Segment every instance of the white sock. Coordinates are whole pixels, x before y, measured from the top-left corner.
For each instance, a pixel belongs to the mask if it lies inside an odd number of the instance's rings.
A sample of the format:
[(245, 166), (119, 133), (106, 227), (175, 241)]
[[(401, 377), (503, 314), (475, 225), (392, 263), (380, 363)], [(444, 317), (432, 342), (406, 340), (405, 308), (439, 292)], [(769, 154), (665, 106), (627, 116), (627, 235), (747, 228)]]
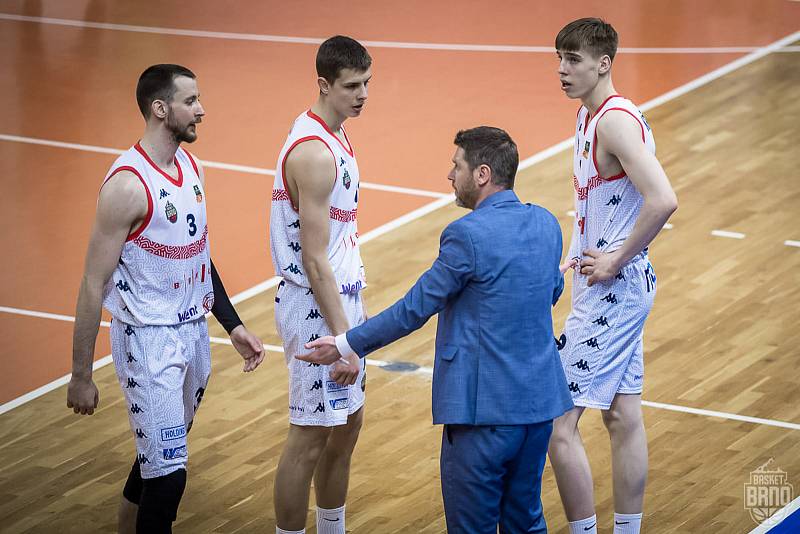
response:
[(334, 509), (324, 509), (317, 506), (316, 516), (317, 530), (318, 534), (345, 534), (345, 505)]
[(306, 533), (305, 528), (301, 530), (294, 531), (286, 530), (280, 528), (276, 526), (276, 534), (304, 534)]
[(641, 525), (642, 515), (641, 513), (637, 514), (622, 514), (614, 513), (614, 527), (613, 534), (639, 534)]
[(596, 515), (580, 520), (569, 522), (570, 534), (597, 534), (597, 524)]

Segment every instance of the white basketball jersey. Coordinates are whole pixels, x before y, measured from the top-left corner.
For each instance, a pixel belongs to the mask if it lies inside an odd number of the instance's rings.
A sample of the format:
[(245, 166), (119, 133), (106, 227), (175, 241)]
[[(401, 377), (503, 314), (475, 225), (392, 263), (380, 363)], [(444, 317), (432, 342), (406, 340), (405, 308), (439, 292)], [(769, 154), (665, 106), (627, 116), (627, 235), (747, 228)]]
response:
[(603, 252), (611, 252), (619, 248), (632, 231), (643, 203), (643, 198), (623, 170), (619, 175), (602, 177), (597, 169), (596, 152), (596, 126), (607, 112), (614, 110), (629, 113), (640, 124), (642, 141), (651, 152), (655, 154), (655, 143), (651, 130), (642, 113), (632, 102), (618, 95), (612, 95), (600, 106), (594, 116), (590, 118), (588, 109), (584, 106), (580, 108), (577, 118), (575, 142), (573, 181), (575, 192), (575, 223), (568, 257), (581, 259), (583, 250), (597, 249)]
[(205, 195), (196, 164), (190, 154), (180, 147), (175, 154), (175, 164), (178, 171), (177, 180), (158, 168), (138, 143), (118, 158), (107, 175), (103, 183), (120, 171), (129, 171), (137, 176), (147, 190), (148, 212), (141, 226), (127, 237), (116, 269), (104, 290), (104, 305), (115, 318), (132, 325), (173, 325), (200, 319), (213, 305), (214, 297), (211, 278)]
[(344, 142), (334, 135), (321, 118), (309, 110), (300, 115), (295, 121), (279, 156), (272, 194), (270, 229), (272, 262), (277, 275), (298, 286), (310, 288), (302, 261), (299, 211), (293, 205), (285, 185), (284, 168), (287, 156), (300, 143), (311, 140), (322, 141), (332, 153), (336, 177), (330, 196), (329, 237), (327, 256), (335, 277), (340, 294), (355, 294), (366, 286), (365, 276), (358, 243), (357, 210), (359, 187), (359, 171), (352, 147), (343, 128)]

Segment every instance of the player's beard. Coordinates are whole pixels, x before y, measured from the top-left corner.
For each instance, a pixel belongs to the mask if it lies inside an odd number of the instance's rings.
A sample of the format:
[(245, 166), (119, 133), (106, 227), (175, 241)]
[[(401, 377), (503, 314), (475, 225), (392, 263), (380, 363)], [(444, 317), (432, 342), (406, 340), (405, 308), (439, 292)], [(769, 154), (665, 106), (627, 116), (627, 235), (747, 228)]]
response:
[(166, 127), (173, 137), (175, 141), (179, 144), (183, 142), (190, 143), (194, 142), (197, 138), (196, 129), (191, 127), (196, 123), (190, 123), (182, 127), (177, 122), (174, 117), (174, 114), (170, 108), (166, 122)]
[(457, 206), (470, 209), (474, 209), (476, 200), (478, 195), (478, 189), (474, 181), (468, 180), (462, 188), (455, 190), (456, 202)]

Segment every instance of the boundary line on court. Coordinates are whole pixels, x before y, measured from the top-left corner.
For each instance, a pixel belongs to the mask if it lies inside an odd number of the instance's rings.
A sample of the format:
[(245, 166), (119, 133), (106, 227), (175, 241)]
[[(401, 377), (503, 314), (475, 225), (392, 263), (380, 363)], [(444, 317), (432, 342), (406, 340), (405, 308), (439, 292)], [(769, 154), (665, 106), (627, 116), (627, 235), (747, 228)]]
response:
[[(119, 155), (125, 152), (125, 150), (99, 146), (65, 142), (6, 134), (0, 134), (0, 141), (16, 142), (96, 153)], [(450, 194), (413, 188), (366, 182), (361, 181), (360, 188), (404, 194), (435, 198), (445, 198)], [(251, 166), (204, 160), (199, 160), (203, 167), (220, 169), (262, 175), (275, 176), (276, 170)]]
[[(317, 45), (323, 43), (324, 38), (304, 37), (186, 29), (107, 23), (46, 17), (38, 17), (4, 13), (0, 13), (0, 20), (56, 25), (73, 27), (176, 36), (263, 42)], [(553, 46), (497, 45), (454, 43), (438, 43), (360, 40), (366, 47), (379, 48), (412, 49), (448, 51), (522, 53), (556, 53)], [(755, 46), (730, 46), (726, 47), (618, 47), (618, 53), (651, 54), (716, 54), (751, 53), (762, 48)], [(800, 45), (786, 48), (785, 52), (800, 52)]]
[[(642, 405), (653, 408), (723, 419), (738, 421), (790, 429), (791, 430), (800, 430), (800, 424), (770, 419), (754, 417), (725, 412), (702, 409), (664, 403), (642, 400)], [(31, 392), (0, 406), (0, 415), (16, 407), (40, 396), (69, 382), (71, 374), (67, 374)], [(8, 313), (69, 322), (76, 322), (73, 316), (0, 306), (0, 312)], [(378, 367), (384, 367), (396, 362), (365, 358), (365, 364)], [(93, 371), (111, 363), (112, 359), (109, 355), (93, 363)], [(232, 346), (231, 339), (211, 336), (209, 339), (211, 343)], [(411, 373), (433, 376), (433, 368), (425, 366), (420, 366)], [(276, 345), (263, 344), (265, 351), (284, 354), (284, 349)], [(110, 327), (110, 322), (101, 321), (101, 326)]]
[(779, 523), (773, 524), (767, 524), (763, 523), (748, 533), (750, 534), (765, 534), (768, 532), (785, 532), (779, 528), (782, 523), (797, 511), (800, 507), (800, 495), (783, 508), (777, 511), (770, 517), (774, 517), (779, 514), (784, 514), (784, 516)]

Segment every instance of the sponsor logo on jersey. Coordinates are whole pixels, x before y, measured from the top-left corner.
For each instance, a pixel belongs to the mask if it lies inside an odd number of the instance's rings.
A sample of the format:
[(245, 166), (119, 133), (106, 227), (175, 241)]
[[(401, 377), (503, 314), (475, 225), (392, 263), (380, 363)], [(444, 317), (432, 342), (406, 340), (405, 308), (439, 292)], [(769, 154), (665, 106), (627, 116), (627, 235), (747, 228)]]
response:
[(214, 297), (214, 293), (212, 290), (204, 295), (202, 304), (205, 311), (207, 312), (211, 311), (215, 301)]
[(347, 397), (343, 398), (333, 399), (328, 400), (333, 410), (338, 410), (347, 408), (348, 404), (348, 398)]
[(183, 322), (188, 320), (198, 315), (198, 310), (196, 305), (189, 308), (189, 309), (184, 312), (178, 312), (178, 321)]
[(359, 280), (352, 284), (346, 283), (341, 285), (341, 289), (340, 294), (348, 295), (352, 295), (358, 293), (363, 287), (363, 283)]
[(167, 441), (174, 440), (184, 438), (186, 435), (186, 430), (185, 425), (181, 425), (177, 426), (165, 428), (160, 429), (161, 441)]
[(177, 220), (177, 210), (171, 202), (167, 201), (165, 208), (165, 214), (167, 218), (171, 223), (175, 223)]
[(196, 199), (197, 203), (201, 203), (203, 199), (203, 197), (202, 193), (199, 188), (199, 186), (195, 184), (193, 187), (194, 192), (196, 196)]
[(185, 458), (187, 455), (186, 445), (182, 445), (177, 447), (171, 448), (164, 448), (162, 451), (164, 460), (172, 460), (178, 458)]

